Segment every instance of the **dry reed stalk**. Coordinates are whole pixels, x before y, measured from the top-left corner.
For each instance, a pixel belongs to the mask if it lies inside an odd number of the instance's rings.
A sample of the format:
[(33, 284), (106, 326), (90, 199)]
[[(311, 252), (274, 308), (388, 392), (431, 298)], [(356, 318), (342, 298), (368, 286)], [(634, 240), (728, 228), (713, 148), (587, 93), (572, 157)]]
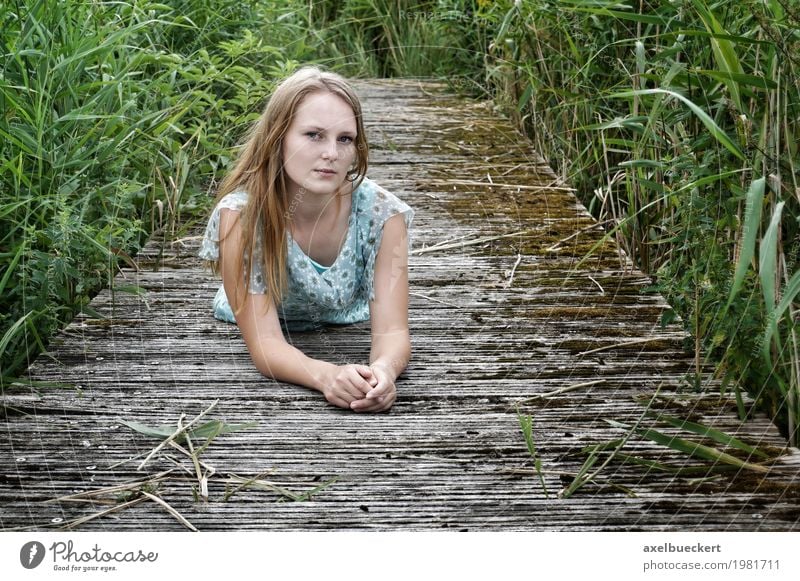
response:
[[(218, 404), (219, 400), (215, 400), (211, 405), (192, 420), (185, 426), (176, 430), (173, 434), (168, 437), (155, 448), (150, 453), (142, 462), (136, 470), (142, 470), (143, 468), (152, 457), (172, 441), (185, 432), (193, 425), (206, 415)], [(179, 421), (179, 426), (181, 421), (185, 414), (181, 414), (181, 418)]]
[(140, 497), (116, 506), (85, 517), (79, 518), (64, 524), (60, 527), (63, 530), (68, 530), (77, 527), (97, 518), (131, 507), (144, 501), (145, 497)]
[(137, 479), (133, 481), (100, 489), (67, 495), (57, 498), (44, 501), (46, 503), (69, 501), (78, 502), (93, 502), (95, 497), (133, 490), (142, 485), (159, 483), (175, 470), (171, 469), (159, 473), (150, 477)]
[(221, 480), (222, 483), (238, 484), (238, 486), (224, 495), (226, 501), (232, 496), (241, 490), (253, 485), (267, 489), (295, 500), (295, 496), (276, 484), (268, 481), (259, 480), (264, 476), (274, 471), (274, 468), (258, 474), (251, 478), (246, 478), (235, 475), (229, 475), (228, 478)]
[(420, 255), (432, 252), (475, 245), (515, 236), (526, 234), (529, 234), (534, 231), (529, 229), (521, 231), (494, 236), (489, 236), (466, 241), (460, 243), (446, 244), (441, 243), (428, 247), (411, 251), (409, 255)]
[(569, 236), (557, 242), (546, 249), (546, 251), (551, 252), (557, 251), (559, 246), (568, 241), (579, 236), (583, 233), (603, 226), (609, 223), (614, 221), (613, 219), (600, 222), (596, 222), (586, 227), (581, 229)]
[(175, 509), (165, 501), (159, 497), (144, 491), (140, 492), (146, 497), (160, 505), (164, 508), (179, 522), (194, 532), (199, 532), (197, 528), (195, 527)]
[(520, 263), (522, 259), (522, 255), (518, 252), (516, 261), (510, 273), (508, 281), (506, 283), (506, 288), (510, 288), (513, 282), (515, 272)]
[(606, 382), (605, 378), (591, 381), (574, 384), (548, 392), (537, 394), (523, 400), (518, 401), (514, 405), (507, 408), (509, 410), (513, 410), (519, 405), (562, 394), (577, 390), (581, 388), (600, 384)]
[(642, 344), (651, 342), (669, 340), (674, 339), (671, 337), (652, 337), (636, 340), (613, 344), (586, 351), (576, 354), (576, 357), (581, 357), (589, 354), (621, 347)]
[(597, 280), (596, 280), (591, 276), (587, 275), (590, 280), (596, 285), (597, 285), (601, 292), (601, 294), (605, 295), (605, 292), (603, 288)]
[(142, 457), (143, 456), (145, 456), (146, 452), (144, 452), (137, 455), (121, 461), (107, 467), (106, 466), (106, 470), (111, 470), (120, 466), (127, 463)]
[[(208, 502), (208, 490), (207, 479), (203, 476), (199, 461), (192, 442), (191, 438), (187, 432), (185, 436), (189, 450), (189, 455), (195, 469), (195, 473), (198, 479), (199, 493), (204, 502)], [(178, 428), (182, 428), (182, 421), (183, 415), (178, 421)], [(178, 445), (174, 441), (169, 443), (177, 448)]]
[(409, 292), (410, 295), (416, 296), (432, 301), (447, 305), (453, 307), (457, 308), (461, 308), (461, 306), (438, 299), (416, 292)]
[[(212, 466), (204, 462), (198, 458), (196, 458), (198, 465), (203, 468), (207, 471), (209, 476), (216, 473), (216, 469)], [(192, 453), (173, 441), (174, 442), (170, 442), (170, 446), (179, 451), (183, 454), (190, 458), (194, 460)], [(185, 471), (191, 473), (191, 470), (184, 468)]]
[(464, 180), (430, 180), (427, 182), (436, 185), (454, 185), (477, 186), (500, 187), (534, 192), (549, 191), (558, 191), (575, 192), (575, 188), (555, 185), (559, 182), (554, 182), (541, 186), (531, 186), (519, 184), (497, 183), (493, 183), (480, 181)]

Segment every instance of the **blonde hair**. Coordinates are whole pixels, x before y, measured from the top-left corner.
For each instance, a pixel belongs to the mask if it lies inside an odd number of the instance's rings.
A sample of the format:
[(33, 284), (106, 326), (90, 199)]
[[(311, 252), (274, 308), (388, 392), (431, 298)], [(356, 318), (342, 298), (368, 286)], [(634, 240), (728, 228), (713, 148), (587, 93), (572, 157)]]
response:
[[(289, 203), (282, 157), (283, 141), (297, 109), (305, 97), (316, 92), (328, 92), (341, 98), (352, 107), (357, 126), (355, 164), (347, 179), (353, 182), (353, 189), (358, 187), (366, 174), (368, 163), (368, 146), (363, 125), (361, 105), (357, 96), (345, 79), (337, 74), (309, 66), (300, 69), (282, 81), (272, 93), (261, 116), (247, 134), (234, 168), (221, 183), (216, 202), (231, 192), (244, 189), (248, 195), (248, 201), (240, 215), (242, 231), (243, 255), (236, 266), (236, 272), (243, 272), (246, 281), (245, 292), (249, 291), (252, 266), (250, 258), (256, 255), (258, 229), (262, 234), (262, 251), (265, 293), (277, 306), (280, 302), (289, 284), (286, 269), (288, 247), (286, 234), (289, 215)], [(220, 266), (217, 261), (210, 266), (217, 273)]]

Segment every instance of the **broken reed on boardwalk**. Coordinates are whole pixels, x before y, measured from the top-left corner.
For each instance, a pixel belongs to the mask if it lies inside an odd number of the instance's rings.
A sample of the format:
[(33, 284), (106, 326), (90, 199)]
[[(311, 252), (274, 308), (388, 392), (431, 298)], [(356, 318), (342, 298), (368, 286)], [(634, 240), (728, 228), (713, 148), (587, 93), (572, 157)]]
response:
[[(682, 348), (686, 335), (678, 324), (659, 326), (667, 304), (617, 249), (563, 183), (537, 192), (513, 185), (545, 187), (558, 180), (525, 139), (486, 105), (458, 98), (431, 82), (382, 80), (359, 82), (373, 154), (370, 176), (415, 208), (409, 313), (414, 357), (398, 385), (400, 397), (390, 413), (365, 416), (329, 407), (309, 390), (264, 379), (253, 366), (236, 327), (213, 319), (209, 305), (218, 285), (196, 259), (200, 230), (171, 245), (154, 240), (137, 259), (138, 269), (125, 269), (112, 288), (99, 294), (91, 305), (100, 316), (80, 315), (30, 370), (30, 379), (66, 387), (5, 395), (7, 429), (0, 443), (5, 476), (0, 482), (2, 528), (100, 530), (797, 530), (800, 516), (797, 459), (766, 417), (743, 423), (736, 417), (736, 402), (714, 390), (698, 392), (684, 380), (694, 361)], [(370, 345), (365, 323), (288, 337), (309, 356), (338, 362), (367, 360)], [(660, 435), (675, 435), (670, 441), (697, 446), (680, 450), (656, 439)], [(520, 417), (531, 417), (527, 437), (521, 433)], [(122, 285), (139, 285), (138, 294), (113, 289)], [(484, 185), (454, 185), (451, 179)]]

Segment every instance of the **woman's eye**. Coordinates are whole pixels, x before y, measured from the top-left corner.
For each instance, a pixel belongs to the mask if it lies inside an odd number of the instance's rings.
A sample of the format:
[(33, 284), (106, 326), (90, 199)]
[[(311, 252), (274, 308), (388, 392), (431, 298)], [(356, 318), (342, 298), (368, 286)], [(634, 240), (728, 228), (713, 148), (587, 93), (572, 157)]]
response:
[[(316, 141), (322, 139), (322, 133), (314, 131), (310, 131), (305, 133), (310, 139)], [(338, 139), (340, 143), (349, 144), (353, 142), (354, 138), (350, 136), (340, 136)]]

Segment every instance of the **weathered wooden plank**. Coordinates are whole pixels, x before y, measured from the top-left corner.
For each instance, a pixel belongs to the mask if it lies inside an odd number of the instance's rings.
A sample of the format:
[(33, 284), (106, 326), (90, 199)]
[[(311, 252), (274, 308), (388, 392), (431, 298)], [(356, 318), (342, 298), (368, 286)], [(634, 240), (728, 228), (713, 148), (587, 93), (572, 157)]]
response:
[[(96, 513), (109, 505), (49, 500), (146, 478), (173, 467), (177, 471), (151, 488), (202, 530), (433, 530), (798, 530), (800, 526), (800, 467), (773, 425), (760, 415), (741, 423), (732, 394), (723, 394), (702, 365), (703, 391), (686, 379), (697, 370), (692, 355), (683, 349), (688, 336), (678, 324), (659, 325), (669, 306), (610, 239), (602, 243), (603, 232), (525, 139), (487, 106), (451, 96), (433, 81), (361, 81), (372, 154), (370, 176), (410, 203), (416, 211), (412, 236), (410, 318), (415, 358), (399, 382), (399, 398), (391, 413), (367, 417), (331, 407), (312, 391), (266, 379), (254, 369), (236, 327), (212, 319), (209, 305), (218, 285), (195, 257), (204, 224), (194, 223), (178, 241), (159, 233), (114, 282), (91, 302), (103, 319), (80, 315), (30, 368), (29, 379), (62, 387), (9, 386), (3, 390), (6, 429), (0, 443), (0, 528), (53, 528)], [(587, 458), (585, 447), (612, 441), (623, 434), (604, 420), (635, 423), (649, 410), (709, 425), (757, 446), (775, 460), (764, 473), (742, 469), (686, 478), (617, 458), (571, 498), (557, 499)], [(125, 427), (121, 420), (174, 426), (182, 413), (191, 418), (219, 400), (211, 416), (231, 424), (255, 423), (251, 428), (219, 436), (200, 456), (216, 473), (209, 478), (210, 502), (195, 501), (194, 465), (173, 448), (137, 472), (137, 465), (157, 443)], [(369, 352), (369, 323), (289, 335), (288, 339), (311, 356), (338, 362), (367, 360)], [(82, 525), (91, 530), (181, 530), (182, 525), (151, 500)], [(666, 467), (710, 469), (703, 462), (635, 436), (626, 443), (624, 454)], [(282, 502), (277, 492), (245, 487), (228, 498), (234, 475), (266, 479), (299, 494), (336, 479), (304, 502)], [(547, 491), (542, 487), (520, 432), (518, 413), (534, 417), (533, 430)], [(648, 420), (652, 428), (719, 447), (718, 443)], [(752, 463), (759, 459), (725, 448)], [(136, 286), (138, 294), (118, 290)]]

